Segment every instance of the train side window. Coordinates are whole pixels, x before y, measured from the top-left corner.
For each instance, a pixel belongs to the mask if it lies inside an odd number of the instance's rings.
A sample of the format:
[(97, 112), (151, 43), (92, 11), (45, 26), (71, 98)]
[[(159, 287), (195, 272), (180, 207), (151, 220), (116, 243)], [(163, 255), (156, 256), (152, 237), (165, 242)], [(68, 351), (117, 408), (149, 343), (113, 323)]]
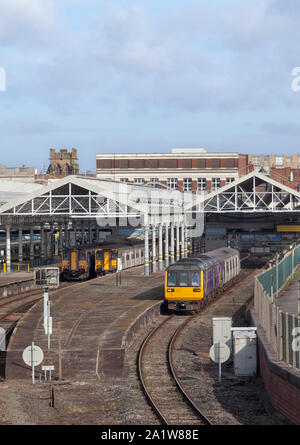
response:
[(126, 254), (126, 261), (130, 261), (128, 260), (130, 259), (129, 254)]
[(186, 272), (180, 272), (179, 275), (179, 286), (188, 286), (188, 273)]
[(192, 286), (199, 287), (200, 285), (200, 272), (193, 272), (192, 275)]
[(176, 272), (168, 272), (167, 279), (167, 285), (170, 286), (176, 286)]

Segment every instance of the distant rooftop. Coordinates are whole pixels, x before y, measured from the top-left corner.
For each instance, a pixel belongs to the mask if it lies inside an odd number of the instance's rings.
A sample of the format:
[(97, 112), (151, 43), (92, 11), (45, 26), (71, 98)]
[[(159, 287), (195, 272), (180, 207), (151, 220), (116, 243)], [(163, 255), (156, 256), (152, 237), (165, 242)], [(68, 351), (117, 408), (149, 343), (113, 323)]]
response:
[(35, 174), (37, 171), (38, 170), (34, 167), (27, 167), (24, 165), (17, 167), (8, 167), (3, 164), (0, 164), (0, 175), (4, 175), (9, 174), (9, 175), (20, 174)]
[(202, 148), (173, 148), (172, 151), (172, 153), (188, 153), (192, 154), (199, 153), (206, 153), (206, 149)]

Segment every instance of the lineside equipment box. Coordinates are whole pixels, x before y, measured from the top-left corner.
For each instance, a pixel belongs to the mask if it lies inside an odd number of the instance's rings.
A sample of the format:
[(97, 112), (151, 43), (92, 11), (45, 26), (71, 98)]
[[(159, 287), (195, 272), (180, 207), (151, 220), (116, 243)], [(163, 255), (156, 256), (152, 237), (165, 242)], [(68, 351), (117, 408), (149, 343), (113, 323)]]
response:
[(257, 350), (256, 327), (243, 327), (241, 328), (232, 328), (234, 349), (234, 372), (236, 376), (255, 376), (257, 371)]
[(231, 328), (232, 326), (232, 318), (230, 317), (215, 317), (211, 320), (213, 320), (213, 343), (223, 343), (227, 345), (229, 348), (231, 352), (232, 350)]

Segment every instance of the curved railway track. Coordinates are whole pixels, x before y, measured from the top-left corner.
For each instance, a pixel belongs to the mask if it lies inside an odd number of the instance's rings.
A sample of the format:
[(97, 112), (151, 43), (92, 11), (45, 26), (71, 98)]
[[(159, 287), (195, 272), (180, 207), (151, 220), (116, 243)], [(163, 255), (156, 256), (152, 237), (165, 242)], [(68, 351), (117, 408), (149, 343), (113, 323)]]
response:
[[(176, 341), (182, 331), (191, 320), (199, 314), (191, 315), (172, 315), (150, 333), (143, 343), (139, 351), (138, 358), (138, 375), (141, 382), (142, 388), (149, 402), (160, 421), (164, 424), (189, 425), (195, 424), (202, 425), (212, 425), (211, 421), (199, 407), (194, 402), (192, 398), (184, 388), (180, 380), (177, 376), (176, 368), (174, 364), (173, 355)], [(201, 312), (212, 302), (216, 302), (224, 295), (231, 292), (231, 287), (247, 279), (251, 270), (243, 269), (231, 285), (219, 293), (202, 307)]]
[[(27, 307), (35, 304), (43, 298), (43, 289), (39, 288), (40, 289), (34, 289), (23, 292), (19, 294), (4, 297), (0, 299), (0, 309), (5, 310), (5, 314), (0, 314), (0, 322), (4, 321), (7, 318), (12, 314), (20, 312)], [(73, 283), (66, 283), (64, 282), (60, 284), (59, 288), (49, 293), (51, 294), (56, 293), (65, 288), (74, 285)], [(21, 302), (23, 303), (12, 306), (13, 303), (18, 303)], [(38, 298), (32, 298), (38, 296)]]
[(194, 316), (187, 316), (183, 323), (183, 317), (173, 315), (167, 318), (164, 322), (154, 329), (144, 341), (140, 349), (138, 359), (138, 372), (143, 390), (154, 411), (162, 423), (166, 425), (211, 425), (211, 422), (194, 402), (184, 389), (177, 376), (175, 367), (173, 361), (173, 355), (174, 345), (177, 337), (185, 326)]

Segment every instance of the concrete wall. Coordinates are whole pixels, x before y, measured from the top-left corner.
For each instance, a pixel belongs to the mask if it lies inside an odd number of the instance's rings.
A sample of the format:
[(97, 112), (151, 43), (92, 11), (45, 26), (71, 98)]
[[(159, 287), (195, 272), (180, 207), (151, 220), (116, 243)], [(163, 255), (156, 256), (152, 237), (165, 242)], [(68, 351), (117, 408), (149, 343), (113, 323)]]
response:
[(27, 290), (36, 289), (36, 287), (34, 283), (34, 281), (31, 277), (31, 279), (27, 279), (22, 281), (9, 283), (4, 284), (0, 285), (0, 300), (1, 302), (1, 298), (12, 295), (14, 295), (27, 291)]

